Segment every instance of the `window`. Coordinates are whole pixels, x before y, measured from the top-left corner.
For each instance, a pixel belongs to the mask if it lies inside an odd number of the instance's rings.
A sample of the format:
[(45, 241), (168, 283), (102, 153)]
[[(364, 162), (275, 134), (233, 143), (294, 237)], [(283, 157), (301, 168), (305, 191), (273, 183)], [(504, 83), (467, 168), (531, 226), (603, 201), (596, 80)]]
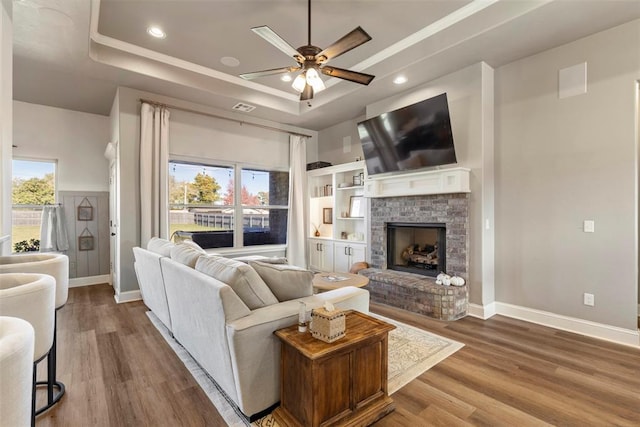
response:
[(12, 164), (12, 246), (14, 253), (39, 249), (40, 228), (42, 205), (55, 203), (55, 184), (56, 162), (52, 161), (21, 159), (13, 159)]
[(169, 165), (169, 173), (170, 235), (177, 241), (190, 238), (205, 248), (219, 248), (274, 244), (286, 244), (286, 237), (288, 206), (288, 172), (243, 168), (237, 165), (230, 166), (171, 161)]

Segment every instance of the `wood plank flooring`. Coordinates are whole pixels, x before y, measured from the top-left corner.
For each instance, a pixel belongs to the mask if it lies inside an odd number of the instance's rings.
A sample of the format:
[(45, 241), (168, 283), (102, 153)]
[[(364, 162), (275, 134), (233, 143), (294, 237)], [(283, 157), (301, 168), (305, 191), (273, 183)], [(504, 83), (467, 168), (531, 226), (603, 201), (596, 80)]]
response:
[[(465, 347), (413, 381), (392, 396), (396, 403), (396, 411), (379, 421), (375, 426), (527, 426), (531, 425), (594, 426), (617, 425), (640, 426), (640, 350), (614, 344), (499, 316), (485, 321), (469, 317), (453, 322), (442, 322), (382, 305), (372, 305), (372, 311), (462, 342)], [(140, 302), (115, 304), (112, 288), (106, 285), (70, 289), (68, 304), (59, 312), (58, 377), (66, 384), (67, 393), (56, 407), (38, 418), (36, 426), (225, 426), (224, 422), (206, 396), (145, 315), (146, 307)]]

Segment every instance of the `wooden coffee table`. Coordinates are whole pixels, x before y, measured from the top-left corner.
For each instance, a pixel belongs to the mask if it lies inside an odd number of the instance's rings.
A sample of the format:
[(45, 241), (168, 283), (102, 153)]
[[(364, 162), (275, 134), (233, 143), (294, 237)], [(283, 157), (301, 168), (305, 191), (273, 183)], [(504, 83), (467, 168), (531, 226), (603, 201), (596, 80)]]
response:
[(368, 277), (360, 275), (348, 273), (316, 273), (312, 282), (314, 288), (318, 290), (323, 290), (323, 291), (341, 288), (346, 286), (365, 287), (369, 282)]
[(346, 316), (346, 336), (332, 343), (326, 343), (316, 339), (308, 332), (299, 333), (297, 325), (276, 331), (275, 335), (282, 341), (281, 360), (281, 404), (272, 414), (281, 427), (300, 426), (368, 426), (394, 410), (395, 406), (387, 391), (388, 334), (395, 326), (356, 311), (349, 311)]

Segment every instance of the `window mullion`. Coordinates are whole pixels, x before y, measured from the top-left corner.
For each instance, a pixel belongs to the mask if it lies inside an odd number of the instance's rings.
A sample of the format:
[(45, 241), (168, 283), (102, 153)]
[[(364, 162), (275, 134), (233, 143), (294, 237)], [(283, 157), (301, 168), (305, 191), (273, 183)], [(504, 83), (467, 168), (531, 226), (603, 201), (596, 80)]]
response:
[(234, 247), (239, 248), (244, 246), (243, 223), (243, 211), (241, 189), (242, 191), (241, 172), (242, 168), (236, 163), (234, 166), (234, 212), (235, 212), (234, 219)]

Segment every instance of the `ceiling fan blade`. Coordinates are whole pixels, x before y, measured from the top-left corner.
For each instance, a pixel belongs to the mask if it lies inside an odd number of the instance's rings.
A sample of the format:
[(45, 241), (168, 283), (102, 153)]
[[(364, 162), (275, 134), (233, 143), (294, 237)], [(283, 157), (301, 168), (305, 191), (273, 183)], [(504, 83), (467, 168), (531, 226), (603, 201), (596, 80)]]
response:
[(292, 67), (287, 67), (265, 70), (241, 74), (238, 76), (247, 80), (251, 80), (256, 78), (268, 76), (278, 74), (290, 72), (294, 72), (300, 70), (300, 67), (296, 66), (290, 66)]
[(358, 27), (329, 46), (316, 55), (316, 59), (318, 63), (323, 63), (329, 60), (337, 57), (367, 42), (372, 39), (370, 35), (363, 30), (359, 25)]
[(365, 85), (367, 85), (376, 77), (369, 74), (362, 73), (340, 68), (335, 67), (325, 66), (320, 69), (323, 74), (333, 77), (335, 77)]
[(304, 88), (302, 93), (300, 95), (300, 101), (303, 101), (308, 100), (313, 98), (314, 92), (312, 85), (306, 84)]
[(289, 56), (294, 58), (297, 62), (304, 62), (304, 58), (300, 54), (300, 53), (287, 42), (271, 29), (267, 26), (261, 26), (257, 27), (251, 28), (252, 31), (283, 52)]

